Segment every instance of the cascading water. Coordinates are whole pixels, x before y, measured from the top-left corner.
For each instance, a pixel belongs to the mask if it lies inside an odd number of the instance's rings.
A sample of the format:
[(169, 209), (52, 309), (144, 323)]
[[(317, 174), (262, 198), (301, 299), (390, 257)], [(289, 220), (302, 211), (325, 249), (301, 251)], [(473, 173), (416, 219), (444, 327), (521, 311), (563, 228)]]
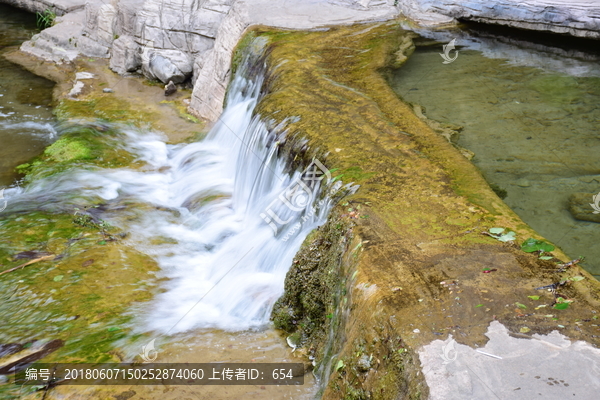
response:
[[(160, 263), (162, 276), (169, 278), (162, 293), (142, 312), (144, 329), (167, 333), (210, 327), (228, 330), (241, 330), (264, 325), (268, 320), (273, 305), (283, 292), (284, 278), (295, 254), (308, 233), (324, 221), (334, 201), (332, 197), (319, 194), (327, 182), (332, 184), (329, 173), (317, 159), (305, 172), (287, 173), (285, 160), (278, 157), (278, 145), (287, 135), (283, 126), (273, 126), (254, 113), (264, 79), (264, 61), (255, 55), (249, 57), (236, 74), (230, 86), (226, 108), (220, 120), (203, 141), (190, 144), (168, 145), (155, 133), (123, 129), (124, 140), (113, 142), (136, 156), (144, 166), (137, 168), (71, 170), (48, 178), (35, 180), (24, 189), (16, 188), (5, 191), (12, 211), (36, 208), (49, 211), (80, 209), (91, 204), (100, 204), (94, 211), (94, 215), (128, 232), (127, 241), (138, 249), (154, 257)], [(341, 181), (330, 187), (341, 196)], [(250, 69), (262, 71), (250, 76)]]

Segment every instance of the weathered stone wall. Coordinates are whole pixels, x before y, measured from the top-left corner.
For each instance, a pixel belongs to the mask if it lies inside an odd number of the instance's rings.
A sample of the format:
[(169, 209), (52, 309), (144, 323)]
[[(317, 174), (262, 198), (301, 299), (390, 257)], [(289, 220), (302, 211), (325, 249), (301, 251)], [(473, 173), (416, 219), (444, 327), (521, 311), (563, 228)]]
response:
[(430, 24), (450, 23), (457, 19), (462, 19), (486, 23), (498, 24), (527, 29), (546, 31), (569, 34), (575, 36), (593, 38), (600, 38), (600, 2), (596, 0), (530, 0), (526, 1), (512, 0), (470, 0), (466, 1), (446, 0), (399, 0), (398, 5), (403, 13), (412, 19)]
[(593, 0), (531, 0), (525, 3), (514, 0), (472, 0), (465, 2), (446, 0), (295, 0), (276, 2), (268, 0), (107, 0), (103, 2), (86, 0), (0, 0), (6, 3), (32, 11), (55, 10), (57, 15), (68, 14), (56, 20), (57, 24), (23, 44), (21, 50), (58, 63), (70, 62), (79, 54), (94, 57), (110, 58), (110, 68), (120, 74), (138, 71), (153, 80), (181, 82), (191, 77), (195, 87), (189, 111), (195, 115), (213, 121), (220, 115), (230, 74), (230, 64), (233, 50), (245, 30), (252, 25), (264, 25), (282, 28), (307, 29), (334, 24), (347, 24), (364, 21), (393, 19), (400, 12), (422, 25), (453, 24), (460, 18), (476, 21), (570, 34), (575, 36), (600, 38), (600, 4)]
[(34, 13), (37, 12), (42, 12), (48, 9), (54, 12), (56, 15), (61, 16), (66, 14), (83, 8), (85, 1), (79, 0), (0, 0), (0, 3), (5, 3)]

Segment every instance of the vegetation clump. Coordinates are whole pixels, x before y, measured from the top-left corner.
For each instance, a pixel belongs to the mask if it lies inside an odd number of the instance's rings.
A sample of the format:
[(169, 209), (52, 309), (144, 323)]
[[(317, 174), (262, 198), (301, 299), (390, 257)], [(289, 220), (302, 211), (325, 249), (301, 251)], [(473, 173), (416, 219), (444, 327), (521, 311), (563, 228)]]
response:
[(38, 28), (41, 29), (45, 29), (54, 25), (55, 20), (57, 15), (54, 11), (50, 9), (47, 9), (42, 12), (40, 12), (36, 13), (36, 23)]

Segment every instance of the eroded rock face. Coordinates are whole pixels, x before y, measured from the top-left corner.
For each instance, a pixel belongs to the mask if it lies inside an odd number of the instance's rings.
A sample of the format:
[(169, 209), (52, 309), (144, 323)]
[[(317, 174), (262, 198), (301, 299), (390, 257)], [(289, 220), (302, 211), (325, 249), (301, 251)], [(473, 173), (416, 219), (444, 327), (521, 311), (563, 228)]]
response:
[[(466, 2), (449, 0), (328, 0), (275, 2), (268, 0), (115, 0), (108, 2), (77, 0), (0, 0), (0, 1), (33, 11), (42, 11), (51, 7), (59, 15), (68, 12), (70, 26), (66, 30), (64, 22), (43, 32), (36, 46), (25, 43), (22, 49), (39, 57), (58, 62), (69, 62), (78, 54), (94, 57), (112, 58), (111, 67), (115, 72), (122, 73), (133, 71), (143, 65), (142, 72), (149, 78), (177, 82), (192, 77), (195, 89), (189, 112), (206, 119), (215, 120), (221, 113), (233, 50), (247, 27), (261, 24), (280, 28), (307, 29), (334, 24), (349, 24), (361, 21), (392, 19), (400, 12), (422, 25), (452, 24), (461, 19), (568, 34), (581, 37), (600, 38), (600, 5), (594, 0), (531, 0), (524, 2), (513, 0), (471, 0)], [(81, 10), (77, 18), (70, 17), (74, 10)], [(156, 54), (156, 60), (152, 66), (150, 53)]]
[(459, 18), (473, 21), (511, 26), (521, 28), (559, 33), (565, 33), (575, 36), (593, 38), (600, 38), (600, 3), (593, 0), (531, 0), (527, 1), (509, 0), (501, 0), (497, 1), (481, 0), (458, 1), (454, 0), (401, 0), (397, 3), (403, 13), (412, 19), (428, 24), (450, 23)]

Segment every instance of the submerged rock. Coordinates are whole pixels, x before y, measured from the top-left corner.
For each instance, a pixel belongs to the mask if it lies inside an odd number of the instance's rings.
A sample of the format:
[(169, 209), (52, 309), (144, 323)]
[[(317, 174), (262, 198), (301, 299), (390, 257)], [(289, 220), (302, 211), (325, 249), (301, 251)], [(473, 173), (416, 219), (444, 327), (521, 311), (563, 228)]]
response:
[(595, 203), (594, 198), (595, 194), (591, 193), (573, 193), (569, 199), (569, 210), (574, 218), (578, 220), (595, 222), (600, 223), (600, 213), (594, 213), (594, 209), (591, 205)]

